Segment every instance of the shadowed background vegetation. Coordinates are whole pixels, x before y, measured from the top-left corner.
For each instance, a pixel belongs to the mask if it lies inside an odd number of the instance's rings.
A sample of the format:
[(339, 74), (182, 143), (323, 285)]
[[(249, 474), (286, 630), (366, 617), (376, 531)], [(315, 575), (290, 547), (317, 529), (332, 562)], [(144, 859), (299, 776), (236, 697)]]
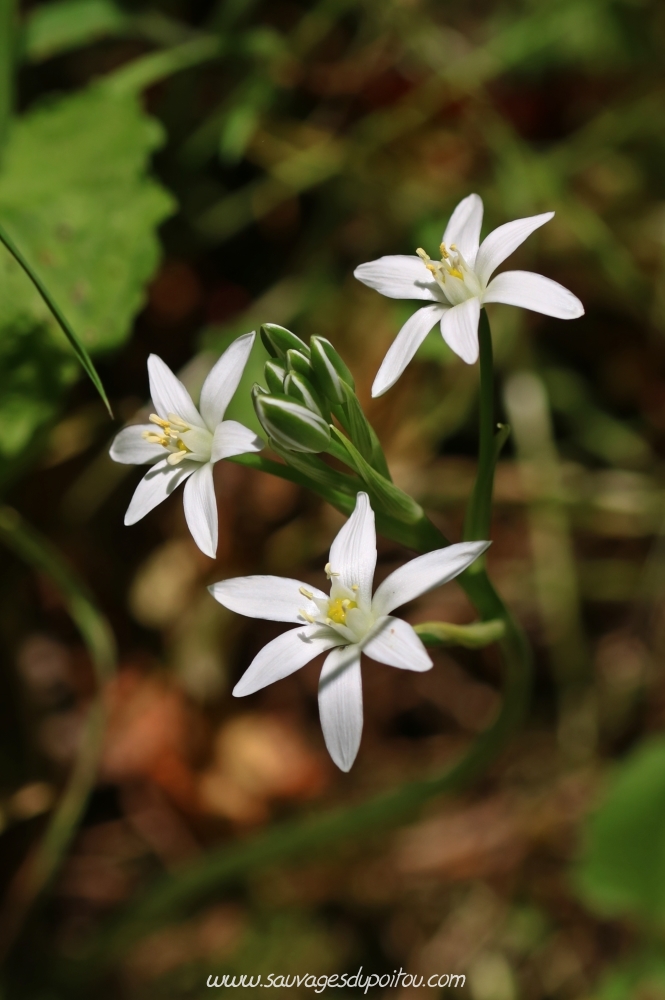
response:
[[(665, 998), (665, 684), (663, 678), (665, 590), (665, 11), (655, 0), (511, 0), (454, 5), (425, 0), (235, 0), (116, 4), (108, 0), (58, 0), (21, 7), (0, 0), (0, 224), (47, 286), (97, 366), (115, 415), (113, 423), (41, 297), (9, 253), (0, 246), (0, 483), (2, 487), (0, 825), (2, 829), (0, 934), (5, 998), (198, 998), (210, 973), (451, 972), (465, 973), (472, 1000)], [(251, 658), (280, 628), (234, 616), (213, 601), (205, 587), (222, 577), (262, 571), (320, 582), (341, 515), (292, 484), (226, 461), (216, 467), (221, 539), (215, 564), (201, 554), (187, 532), (179, 493), (131, 529), (121, 522), (140, 473), (107, 458), (112, 435), (147, 404), (147, 355), (158, 353), (196, 393), (214, 360), (234, 337), (268, 321), (331, 339), (348, 364), (399, 485), (418, 499), (450, 539), (458, 540), (476, 466), (478, 371), (454, 357), (434, 330), (397, 386), (378, 401), (368, 398), (374, 373), (413, 304), (384, 299), (352, 279), (354, 266), (387, 253), (435, 252), (451, 209), (472, 190), (485, 200), (484, 233), (509, 219), (554, 209), (557, 215), (512, 257), (509, 266), (539, 271), (569, 287), (586, 304), (586, 317), (568, 324), (504, 306), (491, 306), (500, 418), (513, 429), (497, 471), (490, 574), (535, 645), (536, 681), (529, 719), (479, 781), (410, 810), (408, 784), (443, 769), (489, 725), (501, 700), (502, 680), (493, 650), (437, 649), (434, 670), (419, 676), (364, 663), (365, 729), (357, 764), (343, 776), (326, 756), (318, 721), (316, 664), (244, 701), (229, 693)], [(407, 609), (409, 621), (469, 622), (474, 612), (454, 582)], [(229, 414), (258, 429), (248, 390), (262, 375), (265, 352), (258, 343)], [(369, 814), (344, 808), (404, 786), (404, 807), (380, 831)], [(380, 538), (378, 571), (384, 576), (410, 553)]]

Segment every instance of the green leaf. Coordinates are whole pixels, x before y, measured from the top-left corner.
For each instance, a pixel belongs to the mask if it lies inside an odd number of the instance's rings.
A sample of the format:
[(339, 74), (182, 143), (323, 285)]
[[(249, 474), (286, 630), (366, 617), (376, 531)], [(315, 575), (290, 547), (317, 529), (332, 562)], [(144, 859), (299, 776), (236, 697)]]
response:
[(117, 35), (127, 30), (129, 19), (125, 13), (110, 0), (60, 0), (36, 7), (30, 14), (25, 24), (23, 42), (23, 55), (29, 62), (39, 62), (111, 35)]
[(580, 895), (590, 908), (604, 916), (630, 915), (642, 918), (648, 925), (665, 925), (665, 738), (659, 737), (640, 746), (616, 770), (599, 808), (587, 822), (583, 854), (576, 873), (576, 881)]
[(19, 265), (29, 278), (50, 310), (54, 318), (72, 346), (77, 357), (99, 393), (111, 417), (113, 413), (101, 380), (88, 353), (48, 290), (32, 267), (6, 233), (0, 228), (0, 241), (12, 255)]
[[(134, 315), (143, 304), (144, 286), (155, 270), (160, 252), (154, 228), (173, 210), (173, 201), (164, 189), (146, 176), (148, 157), (163, 137), (159, 125), (143, 113), (135, 97), (110, 93), (100, 86), (31, 112), (14, 124), (0, 176), (0, 222), (26, 257), (90, 352), (117, 347), (128, 335)], [(47, 326), (57, 344), (65, 340), (43, 299), (15, 261), (5, 254), (0, 257), (0, 339), (18, 325)]]
[(29, 446), (37, 430), (55, 418), (63, 392), (78, 377), (78, 364), (71, 353), (65, 354), (51, 341), (45, 329), (16, 327), (0, 338), (0, 425), (3, 429), (0, 439), (0, 457), (5, 460), (2, 480), (10, 473), (7, 460), (16, 460)]

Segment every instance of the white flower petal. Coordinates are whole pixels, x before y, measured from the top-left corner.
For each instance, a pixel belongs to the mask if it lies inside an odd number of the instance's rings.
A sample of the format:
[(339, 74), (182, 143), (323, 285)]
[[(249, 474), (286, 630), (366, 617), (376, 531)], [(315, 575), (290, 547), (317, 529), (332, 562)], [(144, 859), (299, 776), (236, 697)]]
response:
[(399, 378), (411, 360), (429, 332), (445, 313), (448, 307), (438, 304), (423, 307), (416, 311), (402, 327), (386, 355), (375, 378), (372, 388), (372, 396), (377, 397), (385, 393)]
[(124, 525), (131, 525), (137, 522), (164, 500), (184, 481), (200, 467), (198, 463), (185, 460), (177, 466), (173, 467), (164, 459), (150, 469), (139, 483), (135, 491), (125, 516)]
[(429, 301), (441, 301), (443, 294), (419, 257), (414, 255), (385, 256), (373, 261), (359, 265), (354, 272), (354, 276), (363, 283), (387, 297), (399, 299), (417, 299)]
[(305, 589), (321, 600), (327, 601), (327, 595), (316, 588), (297, 580), (267, 575), (248, 576), (220, 581), (210, 586), (209, 591), (217, 601), (232, 611), (250, 617), (282, 622), (302, 622), (301, 609), (314, 616), (320, 613), (317, 605), (300, 592), (300, 587)]
[(529, 235), (548, 221), (554, 216), (554, 211), (530, 217), (512, 221), (501, 226), (494, 230), (488, 235), (479, 248), (475, 264), (475, 270), (482, 286), (486, 285), (495, 269), (526, 240)]
[(233, 690), (233, 695), (237, 697), (247, 696), (293, 673), (318, 655), (337, 645), (342, 641), (339, 636), (329, 632), (324, 635), (316, 635), (321, 630), (319, 626), (308, 625), (287, 631), (270, 642), (259, 652)]
[(378, 617), (388, 614), (395, 609), (417, 598), (426, 592), (451, 580), (469, 566), (491, 543), (487, 541), (474, 541), (454, 544), (425, 554), (408, 562), (388, 576), (376, 590), (372, 603), (373, 613)]
[(356, 505), (353, 513), (344, 526), (340, 530), (332, 544), (329, 559), (331, 571), (338, 575), (332, 578), (331, 595), (334, 599), (336, 590), (339, 586), (347, 591), (357, 587), (356, 603), (363, 610), (370, 607), (373, 580), (377, 557), (375, 523), (374, 515), (367, 493), (359, 492), (356, 499)]
[(559, 283), (537, 273), (521, 271), (509, 271), (497, 275), (489, 284), (483, 298), (483, 302), (492, 302), (503, 303), (528, 309), (546, 315), (565, 320), (578, 318), (584, 314), (584, 308), (580, 300), (571, 292)]
[(363, 652), (371, 658), (381, 663), (395, 667), (420, 672), (428, 670), (433, 666), (433, 662), (422, 642), (410, 624), (398, 618), (387, 616), (377, 622), (370, 637), (362, 646)]
[(145, 464), (157, 462), (166, 456), (165, 450), (161, 445), (148, 442), (143, 436), (144, 432), (156, 433), (157, 428), (152, 424), (144, 425), (131, 425), (122, 429), (115, 437), (109, 452), (111, 458), (118, 463), (127, 464)]
[(222, 459), (242, 454), (261, 451), (264, 446), (264, 441), (251, 430), (233, 419), (219, 423), (214, 433), (211, 460), (214, 463)]
[(209, 373), (202, 387), (200, 399), (200, 413), (212, 433), (222, 420), (225, 412), (238, 386), (255, 340), (255, 331), (236, 338), (221, 356)]
[(151, 353), (148, 360), (148, 368), (151, 398), (157, 414), (165, 420), (169, 414), (175, 414), (190, 425), (205, 428), (205, 425), (185, 387), (161, 358)]
[(200, 466), (186, 484), (183, 497), (185, 517), (190, 531), (199, 549), (211, 558), (215, 558), (218, 540), (218, 522), (217, 505), (213, 482), (213, 466), (208, 462)]
[(362, 734), (363, 718), (362, 685), (360, 663), (360, 649), (356, 644), (333, 650), (326, 659), (320, 678), (318, 699), (321, 724), (326, 745), (335, 764), (345, 772), (349, 771), (357, 754)]
[(478, 331), (478, 326), (480, 311), (480, 299), (473, 297), (453, 307), (442, 316), (440, 328), (443, 338), (452, 350), (464, 361), (468, 364), (472, 364), (477, 361), (479, 352)]
[(446, 227), (442, 242), (449, 248), (451, 244), (456, 246), (468, 264), (473, 268), (478, 250), (483, 214), (483, 206), (482, 199), (476, 194), (471, 194), (461, 201), (455, 209)]

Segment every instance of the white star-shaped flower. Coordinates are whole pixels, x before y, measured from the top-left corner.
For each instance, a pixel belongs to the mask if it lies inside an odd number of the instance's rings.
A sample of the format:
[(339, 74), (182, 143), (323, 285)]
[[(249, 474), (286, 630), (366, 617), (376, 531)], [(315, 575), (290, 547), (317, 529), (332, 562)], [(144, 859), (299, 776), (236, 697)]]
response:
[(423, 300), (433, 303), (418, 310), (402, 327), (381, 366), (373, 384), (372, 396), (381, 396), (396, 382), (433, 326), (440, 322), (442, 336), (453, 351), (470, 365), (478, 359), (478, 325), (481, 306), (495, 302), (518, 306), (560, 319), (574, 319), (584, 314), (584, 307), (577, 297), (557, 282), (535, 273), (522, 271), (507, 271), (490, 280), (494, 271), (533, 232), (553, 217), (552, 212), (510, 222), (497, 228), (479, 246), (479, 240), (483, 214), (483, 202), (477, 194), (471, 194), (457, 205), (445, 230), (440, 248), (441, 261), (434, 261), (420, 248), (415, 255), (385, 256), (357, 267), (353, 273), (360, 281), (390, 298)]
[(137, 487), (125, 516), (125, 525), (133, 525), (170, 495), (178, 485), (186, 481), (184, 492), (184, 510), (188, 526), (198, 547), (211, 558), (215, 557), (218, 539), (218, 515), (213, 483), (213, 465), (219, 460), (248, 452), (260, 451), (264, 444), (253, 431), (236, 421), (223, 419), (227, 407), (238, 386), (255, 338), (253, 332), (241, 336), (233, 342), (210, 371), (202, 387), (199, 410), (194, 404), (186, 388), (158, 356), (150, 355), (148, 365), (151, 399), (156, 412), (151, 415), (149, 424), (128, 426), (118, 433), (110, 450), (111, 457), (119, 463), (152, 465)]
[(383, 664), (420, 672), (430, 669), (433, 661), (410, 624), (391, 615), (391, 611), (459, 575), (491, 544), (486, 541), (463, 542), (417, 557), (388, 576), (372, 596), (372, 588), (377, 556), (374, 516), (367, 494), (359, 492), (354, 512), (333, 541), (325, 571), (332, 584), (329, 595), (297, 580), (271, 576), (253, 576), (230, 579), (212, 585), (209, 590), (220, 603), (231, 610), (250, 617), (298, 623), (298, 627), (284, 633), (262, 648), (234, 689), (234, 696), (247, 696), (296, 671), (319, 654), (332, 649), (324, 663), (319, 686), (319, 709), (325, 743), (338, 768), (348, 772), (357, 754), (363, 726), (362, 691), (360, 665), (361, 652)]

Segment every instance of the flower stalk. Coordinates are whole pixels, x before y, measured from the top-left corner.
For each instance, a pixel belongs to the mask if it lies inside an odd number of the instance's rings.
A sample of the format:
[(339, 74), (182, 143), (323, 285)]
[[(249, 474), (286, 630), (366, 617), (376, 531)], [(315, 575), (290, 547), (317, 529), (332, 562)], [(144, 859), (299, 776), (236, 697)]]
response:
[(494, 424), (494, 381), (493, 352), (490, 326), (485, 308), (480, 314), (479, 331), (480, 386), (479, 399), (479, 447), (478, 472), (467, 510), (464, 528), (464, 539), (469, 540), (490, 538), (492, 497), (495, 467), (502, 447), (507, 439), (509, 432), (507, 425)]

